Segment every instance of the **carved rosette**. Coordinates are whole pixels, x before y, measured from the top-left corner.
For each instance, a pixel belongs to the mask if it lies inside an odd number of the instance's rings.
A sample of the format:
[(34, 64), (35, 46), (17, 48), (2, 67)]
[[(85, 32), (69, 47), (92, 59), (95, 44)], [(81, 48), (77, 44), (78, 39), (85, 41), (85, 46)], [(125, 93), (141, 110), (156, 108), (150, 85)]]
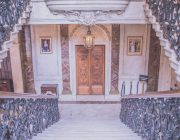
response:
[(111, 89), (110, 93), (112, 94), (116, 94), (120, 92), (118, 90), (118, 86), (119, 70), (119, 56), (120, 40), (120, 25), (112, 25), (112, 46), (111, 61)]
[(68, 25), (61, 25), (61, 32), (60, 30), (61, 38), (61, 48), (62, 64), (62, 71), (63, 87), (63, 94), (71, 94), (70, 83), (70, 71), (69, 56), (69, 40), (68, 29)]

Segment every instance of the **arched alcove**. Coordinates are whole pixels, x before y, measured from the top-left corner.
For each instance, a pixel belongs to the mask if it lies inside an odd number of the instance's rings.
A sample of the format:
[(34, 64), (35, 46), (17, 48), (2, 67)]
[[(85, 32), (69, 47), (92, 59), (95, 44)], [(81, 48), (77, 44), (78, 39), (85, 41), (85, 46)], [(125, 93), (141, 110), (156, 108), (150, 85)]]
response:
[[(111, 25), (92, 25), (90, 29), (95, 38), (94, 43), (94, 45), (104, 45), (105, 47), (105, 86), (105, 95), (108, 95), (110, 90), (111, 69), (111, 67), (109, 67), (111, 63)], [(70, 48), (69, 47), (70, 57), (70, 63), (71, 89), (74, 96), (76, 96), (76, 84), (77, 86), (76, 80), (77, 82), (76, 73), (76, 46), (79, 45), (83, 45), (84, 43), (83, 38), (87, 33), (87, 26), (81, 25), (70, 25), (69, 28), (69, 32), (70, 38), (69, 42)]]
[[(91, 32), (95, 37), (95, 44), (97, 43), (104, 42), (104, 40), (107, 41), (109, 41), (110, 43), (111, 39), (111, 34), (109, 30), (103, 25), (94, 25), (90, 27)], [(70, 33), (70, 41), (77, 42), (83, 44), (83, 38), (87, 33), (87, 26), (82, 25), (78, 25), (74, 27)]]

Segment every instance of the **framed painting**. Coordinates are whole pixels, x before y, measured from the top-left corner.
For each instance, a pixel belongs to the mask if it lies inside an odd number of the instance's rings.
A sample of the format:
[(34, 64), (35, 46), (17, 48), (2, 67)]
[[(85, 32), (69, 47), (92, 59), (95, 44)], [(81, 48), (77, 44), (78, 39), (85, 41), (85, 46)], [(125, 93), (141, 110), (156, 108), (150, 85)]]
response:
[(127, 55), (142, 55), (142, 45), (143, 37), (141, 36), (129, 36), (127, 40), (128, 40), (127, 44), (128, 42), (127, 47), (128, 45), (127, 51)]
[(40, 50), (41, 54), (48, 54), (52, 53), (51, 39), (51, 37), (41, 37), (40, 40)]

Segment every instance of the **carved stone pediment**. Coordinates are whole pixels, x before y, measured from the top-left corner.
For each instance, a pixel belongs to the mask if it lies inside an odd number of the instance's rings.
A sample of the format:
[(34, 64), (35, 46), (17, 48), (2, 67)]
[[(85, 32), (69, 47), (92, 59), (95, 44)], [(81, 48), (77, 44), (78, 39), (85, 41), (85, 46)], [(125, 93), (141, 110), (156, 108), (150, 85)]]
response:
[(114, 14), (117, 15), (121, 15), (126, 9), (128, 5), (130, 0), (110, 0), (112, 1), (104, 0), (80, 0), (45, 0), (46, 4), (49, 9), (53, 14), (58, 15), (60, 14), (65, 16), (66, 18), (67, 19), (72, 22), (77, 22), (81, 24), (90, 25), (94, 24), (98, 21), (105, 21), (108, 17), (108, 19), (112, 17)]

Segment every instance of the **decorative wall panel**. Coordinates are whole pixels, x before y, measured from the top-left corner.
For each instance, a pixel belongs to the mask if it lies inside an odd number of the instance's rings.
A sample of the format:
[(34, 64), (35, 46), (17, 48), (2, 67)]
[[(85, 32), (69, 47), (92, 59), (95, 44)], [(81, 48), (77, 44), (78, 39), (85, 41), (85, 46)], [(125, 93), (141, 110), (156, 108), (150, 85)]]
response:
[(118, 87), (119, 71), (119, 57), (120, 41), (120, 25), (112, 25), (112, 46), (111, 61), (111, 93), (116, 93), (120, 92), (118, 91)]
[(148, 73), (149, 78), (147, 87), (147, 91), (157, 91), (158, 89), (158, 85), (159, 73), (160, 61), (161, 51), (161, 47), (160, 42), (157, 36), (156, 37), (156, 33), (151, 27), (150, 41), (149, 56)]
[(92, 49), (91, 54), (91, 82), (92, 94), (104, 94), (105, 81), (104, 74), (104, 66), (105, 68), (104, 63), (105, 62), (104, 55), (104, 46), (96, 46)]
[(30, 30), (30, 26), (24, 26), (22, 31), (20, 31), (20, 36), (19, 34), (21, 46), (20, 48), (21, 50), (21, 60), (23, 72), (24, 92), (31, 93), (35, 93), (34, 76), (33, 70), (32, 57), (32, 52), (31, 39)]
[(78, 94), (89, 94), (90, 90), (90, 86), (89, 85), (90, 81), (89, 77), (90, 79), (90, 75), (89, 62), (90, 62), (89, 59), (89, 55), (90, 55), (88, 50), (83, 46), (77, 46), (76, 53), (77, 56), (76, 57), (77, 73), (76, 77), (77, 75), (77, 87), (78, 85), (77, 90)]
[(70, 84), (70, 71), (69, 56), (69, 40), (68, 29), (68, 25), (62, 25), (59, 27), (61, 27), (60, 31), (61, 39), (61, 48), (62, 64), (62, 71), (63, 87), (63, 94), (67, 94), (71, 93)]
[(104, 85), (105, 81), (104, 74), (104, 46), (102, 46), (98, 45), (100, 46), (95, 46), (93, 49), (89, 50), (87, 49), (83, 46), (77, 46), (76, 53), (77, 54), (76, 58), (77, 62), (76, 61), (77, 67), (77, 90), (78, 94), (104, 94)]

